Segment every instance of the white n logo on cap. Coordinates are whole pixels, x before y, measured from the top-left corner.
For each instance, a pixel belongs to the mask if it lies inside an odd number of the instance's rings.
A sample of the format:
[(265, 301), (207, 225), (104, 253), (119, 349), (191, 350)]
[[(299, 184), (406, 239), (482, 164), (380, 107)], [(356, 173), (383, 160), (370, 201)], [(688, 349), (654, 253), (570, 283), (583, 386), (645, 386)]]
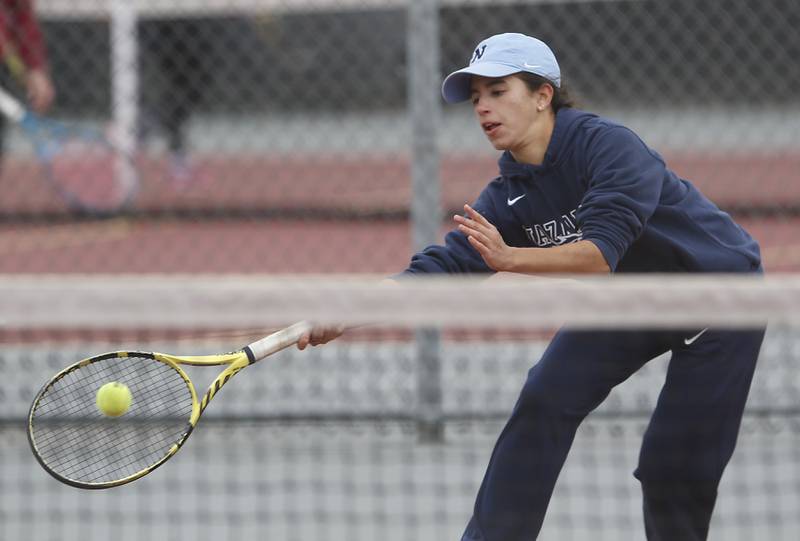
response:
[(470, 64), (473, 63), (482, 57), (485, 51), (486, 47), (486, 45), (484, 45), (476, 49), (470, 62)]

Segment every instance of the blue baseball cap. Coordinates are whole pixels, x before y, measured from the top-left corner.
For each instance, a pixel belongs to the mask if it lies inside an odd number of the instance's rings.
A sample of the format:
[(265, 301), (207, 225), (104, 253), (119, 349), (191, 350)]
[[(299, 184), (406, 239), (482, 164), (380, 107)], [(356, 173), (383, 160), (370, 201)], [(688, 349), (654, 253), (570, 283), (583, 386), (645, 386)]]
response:
[(442, 84), (442, 95), (446, 102), (455, 103), (470, 99), (471, 76), (476, 75), (487, 77), (502, 77), (521, 72), (529, 72), (546, 78), (558, 88), (561, 84), (561, 75), (559, 66), (554, 54), (547, 44), (536, 38), (517, 33), (505, 33), (492, 36), (481, 42), (474, 51), (469, 65), (448, 75)]

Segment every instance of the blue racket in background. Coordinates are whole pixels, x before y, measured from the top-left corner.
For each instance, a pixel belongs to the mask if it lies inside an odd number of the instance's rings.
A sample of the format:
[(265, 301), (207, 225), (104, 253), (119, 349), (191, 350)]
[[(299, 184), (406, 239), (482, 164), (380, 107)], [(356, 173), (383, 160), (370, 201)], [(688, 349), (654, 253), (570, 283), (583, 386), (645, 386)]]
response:
[(84, 126), (67, 124), (40, 116), (26, 109), (22, 103), (5, 90), (0, 87), (0, 112), (19, 125), (32, 143), (43, 177), (71, 209), (84, 214), (97, 215), (112, 215), (122, 212), (131, 205), (138, 190), (139, 174), (135, 161), (126, 153), (117, 148), (101, 131)]

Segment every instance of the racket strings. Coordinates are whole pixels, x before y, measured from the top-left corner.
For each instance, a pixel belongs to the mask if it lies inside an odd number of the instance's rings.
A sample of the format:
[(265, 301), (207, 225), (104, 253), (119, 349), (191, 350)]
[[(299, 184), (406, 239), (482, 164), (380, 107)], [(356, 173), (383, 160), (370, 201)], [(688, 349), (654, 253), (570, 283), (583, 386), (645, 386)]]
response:
[(47, 175), (58, 191), (74, 205), (98, 211), (110, 211), (118, 209), (126, 203), (136, 187), (138, 175), (136, 165), (130, 157), (120, 152), (99, 135), (76, 130), (68, 130), (51, 141), (39, 147), (39, 153), (45, 164)]
[[(85, 400), (77, 401), (71, 398), (72, 402), (59, 416), (51, 419), (60, 421), (56, 429), (37, 438), (40, 453), (53, 469), (72, 479), (98, 483), (109, 477), (124, 477), (145, 468), (162, 457), (166, 451), (180, 436), (185, 428), (191, 405), (176, 418), (174, 413), (159, 407), (151, 407), (149, 411), (142, 411), (141, 402), (127, 413), (124, 425), (114, 419), (106, 419), (94, 409), (85, 412)], [(170, 386), (162, 383), (150, 389), (147, 398), (150, 406), (164, 402), (164, 397), (171, 394)], [(85, 386), (70, 382), (68, 395), (75, 395), (75, 390)], [(141, 397), (142, 393), (131, 383), (132, 393)], [(92, 460), (86, 460), (86, 454), (91, 449), (94, 454)], [(105, 381), (101, 379), (92, 386), (98, 387)], [(107, 423), (98, 424), (91, 419), (98, 419)], [(153, 378), (154, 374), (141, 374), (148, 378)], [(115, 381), (124, 379), (115, 375)], [(85, 397), (89, 393), (77, 392)], [(154, 366), (161, 363), (149, 362)], [(185, 384), (182, 392), (186, 393)]]
[[(65, 426), (59, 426), (59, 430), (53, 430), (49, 436), (40, 438), (40, 443), (53, 452), (41, 452), (45, 459), (49, 461), (54, 469), (70, 473), (74, 477), (93, 479), (111, 472), (104, 473), (91, 461), (87, 462), (83, 453), (71, 453), (67, 451), (78, 446), (84, 449), (102, 447), (102, 455), (106, 455), (106, 465), (113, 464), (115, 468), (122, 468), (127, 465), (132, 467), (131, 473), (138, 471), (143, 463), (145, 468), (152, 461), (151, 456), (154, 452), (156, 460), (164, 453), (164, 449), (176, 440), (173, 429), (174, 421), (161, 422), (159, 412), (141, 414), (136, 418), (136, 413), (131, 411), (126, 423), (137, 422), (136, 431), (119, 423), (87, 425), (85, 420), (81, 420), (83, 424), (77, 425), (74, 419)], [(178, 419), (178, 431), (185, 427), (186, 414), (182, 419)], [(74, 416), (77, 412), (71, 407), (68, 412)], [(81, 430), (75, 430), (79, 425)], [(87, 443), (87, 437), (92, 439)]]
[[(80, 483), (103, 483), (116, 481), (130, 476), (158, 463), (185, 434), (192, 409), (192, 397), (187, 383), (176, 370), (166, 364), (145, 356), (133, 356), (127, 357), (105, 356), (86, 365), (76, 368), (51, 384), (43, 393), (32, 414), (31, 435), (41, 459), (55, 474)], [(114, 418), (105, 416), (96, 407), (96, 393), (101, 386), (111, 381), (118, 381), (129, 387), (133, 397), (131, 407), (124, 415)]]

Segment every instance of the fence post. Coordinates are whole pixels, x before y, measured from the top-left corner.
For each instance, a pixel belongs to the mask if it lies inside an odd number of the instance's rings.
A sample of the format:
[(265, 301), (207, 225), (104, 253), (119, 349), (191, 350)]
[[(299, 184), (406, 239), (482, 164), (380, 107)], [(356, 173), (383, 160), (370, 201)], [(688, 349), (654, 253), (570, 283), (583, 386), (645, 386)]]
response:
[[(408, 106), (410, 113), (412, 195), (411, 200), (411, 223), (414, 249), (418, 251), (429, 245), (437, 242), (442, 219), (438, 137), (441, 109), (440, 87), (439, 0), (414, 0), (409, 2), (407, 25)], [(417, 395), (418, 399), (417, 424), (419, 438), (423, 441), (435, 442), (443, 439), (443, 425), (440, 346), (440, 330), (436, 328), (418, 328), (415, 333), (415, 346), (417, 363)]]
[[(136, 136), (138, 117), (139, 76), (138, 55), (138, 36), (137, 32), (138, 14), (133, 3), (127, 0), (113, 0), (110, 5), (111, 66), (112, 94), (112, 110), (113, 140), (125, 155), (133, 155), (136, 144)], [(121, 184), (127, 189), (135, 180), (136, 176), (132, 165), (120, 155), (115, 166), (115, 172)]]

